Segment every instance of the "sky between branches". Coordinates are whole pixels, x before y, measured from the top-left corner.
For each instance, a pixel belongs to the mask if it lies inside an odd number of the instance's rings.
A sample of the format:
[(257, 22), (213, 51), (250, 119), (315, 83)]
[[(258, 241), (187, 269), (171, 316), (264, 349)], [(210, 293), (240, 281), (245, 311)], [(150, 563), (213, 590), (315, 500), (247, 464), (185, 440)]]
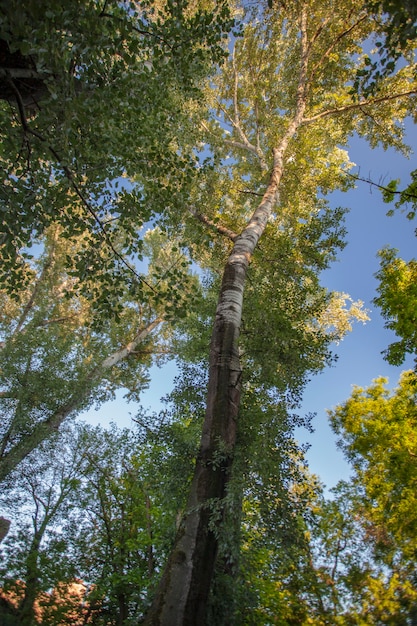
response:
[[(393, 334), (384, 328), (384, 322), (372, 301), (376, 294), (377, 281), (374, 276), (379, 266), (377, 253), (385, 244), (398, 249), (405, 261), (416, 256), (417, 242), (414, 232), (416, 225), (406, 219), (405, 215), (397, 211), (392, 218), (385, 215), (391, 206), (384, 204), (379, 190), (364, 182), (358, 182), (356, 188), (346, 193), (334, 192), (330, 197), (331, 207), (341, 206), (350, 208), (346, 218), (347, 246), (339, 255), (337, 261), (321, 275), (323, 284), (331, 290), (348, 293), (354, 300), (363, 300), (371, 318), (365, 325), (356, 324), (351, 332), (334, 350), (338, 357), (336, 363), (318, 376), (313, 377), (306, 389), (299, 414), (316, 413), (313, 423), (314, 434), (301, 429), (297, 434), (299, 441), (311, 444), (307, 456), (311, 471), (317, 474), (329, 490), (341, 479), (349, 478), (349, 467), (337, 446), (336, 439), (329, 426), (326, 411), (347, 399), (354, 385), (367, 386), (378, 376), (388, 376), (391, 387), (395, 387), (401, 371), (413, 367), (412, 357), (401, 367), (395, 367), (388, 364), (381, 353), (393, 339)], [(360, 171), (357, 167), (351, 172), (383, 185), (396, 178), (401, 179), (400, 189), (408, 184), (410, 171), (417, 168), (417, 128), (410, 120), (407, 125), (406, 143), (411, 147), (409, 159), (390, 148), (386, 151), (380, 148), (372, 150), (364, 140), (353, 137), (350, 143), (349, 154), (352, 162), (362, 164)], [(89, 423), (106, 426), (112, 421), (120, 427), (131, 427), (137, 408), (133, 403), (127, 403), (123, 396), (123, 391), (119, 391), (115, 401), (107, 403), (96, 412), (93, 408), (79, 417)], [(174, 361), (161, 368), (154, 367), (150, 370), (152, 378), (149, 390), (143, 394), (142, 405), (151, 411), (157, 411), (163, 408), (160, 399), (170, 392), (177, 371)]]

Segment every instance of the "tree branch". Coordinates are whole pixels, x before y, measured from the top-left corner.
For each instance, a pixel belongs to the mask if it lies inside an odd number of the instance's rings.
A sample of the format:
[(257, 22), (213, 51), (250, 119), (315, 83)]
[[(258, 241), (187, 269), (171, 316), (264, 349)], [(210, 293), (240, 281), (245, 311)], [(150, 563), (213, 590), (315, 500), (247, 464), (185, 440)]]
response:
[(228, 238), (233, 242), (237, 239), (239, 235), (235, 232), (228, 228), (211, 220), (205, 215), (194, 210), (190, 209), (191, 214), (204, 224), (208, 226), (212, 229), (216, 231), (220, 234)]
[(310, 117), (303, 118), (303, 124), (308, 124), (327, 116), (341, 114), (347, 111), (358, 109), (367, 106), (372, 106), (379, 103), (406, 97), (417, 94), (417, 90), (415, 89), (409, 91), (378, 97), (380, 98), (374, 98), (367, 100), (364, 99), (359, 102), (327, 110)]
[(258, 157), (262, 170), (268, 170), (268, 165), (263, 152), (260, 146), (258, 131), (257, 134), (257, 144), (256, 146), (250, 142), (241, 125), (239, 110), (238, 95), (238, 74), (235, 62), (234, 53), (232, 56), (233, 78), (233, 118), (222, 106), (221, 109), (230, 121), (233, 127), (237, 132), (242, 142), (226, 139), (225, 144), (235, 148), (248, 150)]
[[(325, 60), (334, 49), (337, 44), (347, 35), (369, 16), (365, 15), (355, 22), (348, 28), (347, 28), (337, 36), (323, 54), (317, 63), (313, 67), (309, 78), (310, 82), (313, 78), (316, 72)], [(310, 48), (319, 33), (320, 29), (313, 38), (310, 43)]]
[(411, 193), (404, 190), (395, 190), (389, 187), (380, 184), (373, 181), (369, 178), (363, 178), (357, 175), (346, 172), (347, 175), (355, 180), (369, 184), (371, 186), (393, 195), (402, 196), (405, 200), (409, 199), (411, 201), (417, 201), (417, 194)]

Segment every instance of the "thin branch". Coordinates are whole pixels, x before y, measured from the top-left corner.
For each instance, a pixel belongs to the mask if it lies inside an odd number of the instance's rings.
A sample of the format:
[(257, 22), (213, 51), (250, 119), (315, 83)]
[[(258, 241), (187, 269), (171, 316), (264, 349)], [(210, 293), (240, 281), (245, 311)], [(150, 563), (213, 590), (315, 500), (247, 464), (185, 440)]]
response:
[[(261, 156), (260, 157), (262, 169), (267, 169), (266, 163), (265, 161), (263, 152), (261, 148), (260, 139), (260, 135), (259, 114), (258, 103), (255, 99), (254, 109), (256, 121), (256, 146), (257, 154)], [(263, 168), (262, 161), (265, 166)]]
[(293, 117), (286, 130), (284, 135), (281, 140), (279, 146), (273, 149), (274, 163), (272, 177), (276, 176), (280, 178), (284, 169), (283, 159), (289, 143), (299, 127), (305, 121), (304, 114), (307, 104), (308, 82), (308, 75), (309, 53), (307, 31), (307, 21), (306, 6), (302, 10), (300, 18), (301, 50), (301, 55), (298, 82), (296, 96), (296, 109)]
[(257, 141), (258, 145), (256, 146), (251, 143), (245, 133), (241, 125), (238, 101), (238, 81), (239, 79), (235, 61), (234, 53), (232, 56), (233, 78), (233, 107), (234, 115), (233, 119), (222, 107), (223, 111), (227, 116), (240, 137), (242, 143), (238, 142), (234, 144), (230, 143), (231, 140), (226, 140), (227, 145), (231, 145), (233, 147), (243, 148), (255, 154), (258, 158), (262, 169), (264, 170), (268, 169), (265, 157), (259, 145), (259, 136), (257, 133)]
[(108, 5), (109, 1), (110, 0), (104, 0), (104, 3), (102, 8), (99, 14), (99, 18), (100, 17), (104, 15)]
[(62, 323), (63, 322), (72, 320), (76, 318), (76, 315), (71, 315), (67, 316), (63, 316), (59, 318), (56, 318), (43, 320), (36, 324), (36, 327), (45, 327), (54, 324)]
[(363, 113), (365, 117), (369, 117), (376, 126), (381, 126), (381, 123), (369, 112), (363, 109), (361, 105), (360, 109), (362, 113)]
[[(258, 156), (255, 146), (254, 146), (248, 142), (245, 143), (231, 139), (222, 139), (223, 143), (226, 145), (236, 149), (248, 150), (252, 152)], [(227, 111), (219, 102), (218, 104), (220, 109), (229, 120), (232, 126), (235, 127), (234, 122), (232, 118)], [(216, 137), (216, 133), (203, 121), (201, 123), (202, 128), (208, 133)], [(223, 120), (216, 118), (216, 121), (222, 124)]]
[[(369, 16), (365, 15), (359, 19), (348, 28), (342, 32), (335, 38), (331, 44), (323, 54), (319, 61), (313, 66), (310, 76), (310, 82), (318, 69), (340, 41), (360, 24)], [(313, 38), (310, 43), (310, 47), (315, 39)], [(318, 34), (317, 32), (315, 38)]]
[[(131, 29), (141, 35), (152, 37), (158, 40), (171, 49), (175, 49), (179, 44), (173, 46), (166, 41), (162, 36), (147, 30), (141, 29), (137, 27), (130, 23)], [(123, 18), (113, 15), (109, 13), (105, 12), (105, 6), (101, 12), (100, 11), (99, 17), (109, 18), (110, 19), (115, 20), (121, 23), (125, 23), (125, 19), (124, 21)]]
[(367, 106), (372, 106), (379, 103), (406, 97), (417, 94), (417, 89), (390, 95), (383, 96), (367, 100), (364, 99), (359, 102), (327, 110), (307, 118), (303, 118), (303, 124), (308, 124), (327, 116), (344, 113), (344, 112), (361, 108)]
[(259, 197), (263, 197), (264, 194), (250, 190), (237, 189), (237, 192), (240, 193), (244, 194), (253, 195)]
[(355, 180), (366, 183), (381, 190), (390, 194), (401, 196), (407, 201), (408, 200), (413, 201), (417, 201), (417, 194), (411, 193), (406, 191), (396, 190), (380, 184), (373, 181), (369, 178), (363, 178), (357, 175), (352, 174), (348, 172), (346, 172), (347, 175)]
[(190, 209), (191, 214), (195, 217), (201, 222), (217, 232), (222, 235), (225, 236), (234, 242), (239, 236), (237, 233), (226, 227), (211, 220), (205, 215), (199, 212)]
[(250, 144), (250, 143), (246, 136), (241, 127), (239, 110), (238, 103), (238, 74), (235, 62), (234, 50), (233, 52), (232, 58), (233, 76), (233, 99), (234, 121), (234, 126), (238, 132), (244, 144)]
[(324, 29), (331, 20), (331, 16), (330, 15), (325, 19), (323, 20), (312, 37), (311, 37), (310, 41), (308, 45), (309, 51), (311, 51), (312, 47), (323, 31)]

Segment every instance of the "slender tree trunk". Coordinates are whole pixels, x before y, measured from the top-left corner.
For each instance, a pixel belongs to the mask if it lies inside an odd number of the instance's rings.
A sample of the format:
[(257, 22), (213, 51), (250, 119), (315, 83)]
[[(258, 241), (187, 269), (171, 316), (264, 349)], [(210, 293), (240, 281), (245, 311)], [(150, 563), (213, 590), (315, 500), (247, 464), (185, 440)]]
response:
[(35, 618), (34, 605), (39, 589), (39, 552), (41, 541), (47, 525), (46, 522), (41, 524), (40, 529), (35, 532), (26, 561), (26, 577), (25, 582), (24, 595), (19, 607), (19, 623), (23, 626), (33, 626)]
[(151, 501), (149, 495), (145, 492), (145, 511), (147, 534), (148, 532), (149, 545), (147, 549), (147, 556), (148, 576), (151, 577), (153, 576), (155, 569), (155, 562), (153, 544), (153, 531), (152, 526), (151, 505)]
[(203, 626), (206, 621), (207, 604), (218, 547), (218, 520), (222, 517), (223, 503), (229, 478), (236, 440), (238, 411), (240, 402), (241, 378), (241, 367), (238, 350), (238, 343), (241, 320), (244, 288), (247, 271), (251, 257), (274, 205), (282, 168), (282, 157), (276, 152), (276, 165), (272, 174), (270, 183), (261, 203), (247, 226), (236, 241), (234, 247), (225, 267), (211, 340), (207, 405), (200, 447), (185, 515), (180, 527), (153, 605), (145, 620), (145, 624), (169, 626)]
[(278, 145), (273, 151), (273, 166), (268, 186), (261, 201), (244, 230), (235, 240), (233, 248), (225, 266), (215, 317), (210, 346), (209, 373), (207, 404), (201, 442), (185, 514), (179, 529), (152, 606), (144, 621), (145, 626), (205, 626), (207, 620), (208, 602), (218, 547), (218, 533), (221, 526), (224, 509), (224, 499), (229, 480), (236, 441), (238, 415), (241, 391), (241, 368), (238, 347), (246, 275), (254, 251), (277, 201), (283, 171), (284, 157), (289, 144), (302, 123), (306, 105), (308, 53), (306, 23), (306, 10), (300, 16), (301, 42), (301, 55), (294, 115)]
[(117, 626), (123, 626), (128, 618), (129, 616), (129, 609), (126, 594), (121, 593), (117, 595), (118, 610), (117, 621)]

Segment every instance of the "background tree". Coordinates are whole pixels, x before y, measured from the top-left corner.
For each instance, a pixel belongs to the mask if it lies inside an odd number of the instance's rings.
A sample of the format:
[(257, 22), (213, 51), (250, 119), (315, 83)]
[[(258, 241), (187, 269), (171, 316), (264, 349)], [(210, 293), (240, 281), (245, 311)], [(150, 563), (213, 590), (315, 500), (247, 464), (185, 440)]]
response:
[[(190, 274), (188, 262), (180, 250), (175, 247), (175, 240), (168, 241), (163, 233), (154, 229), (145, 236), (143, 248), (147, 263), (147, 281), (158, 296), (142, 302), (133, 296), (118, 303), (121, 311), (118, 319), (101, 320), (100, 327), (92, 328), (91, 323), (94, 313), (91, 303), (77, 292), (76, 281), (68, 273), (70, 250), (75, 254), (77, 249), (61, 236), (61, 228), (51, 227), (43, 243), (44, 250), (31, 271), (32, 277), (27, 289), (13, 299), (4, 291), (0, 292), (2, 311), (0, 319), (2, 343), (0, 349), (1, 371), (1, 386), (0, 405), (2, 410), (0, 460), (0, 478), (4, 479), (19, 462), (43, 440), (54, 432), (67, 420), (93, 404), (97, 406), (114, 396), (115, 389), (125, 388), (127, 398), (137, 398), (148, 382), (147, 368), (158, 358), (157, 353), (169, 351), (170, 321), (184, 314), (184, 308), (192, 306), (198, 295), (198, 286), (195, 278)], [(175, 290), (177, 294), (167, 301), (167, 295)]]
[(190, 427), (190, 417), (178, 406), (170, 420), (165, 413), (159, 416), (139, 415), (136, 421), (144, 423), (133, 430), (119, 429), (114, 425), (108, 430), (78, 424), (65, 426), (60, 433), (39, 445), (4, 482), (0, 506), (12, 521), (11, 530), (3, 546), (0, 573), (2, 619), (9, 619), (11, 623), (31, 623), (54, 624), (70, 623), (120, 624), (138, 623), (149, 604), (149, 597), (174, 535), (179, 513), (183, 505), (197, 441), (199, 422)]
[(416, 537), (413, 511), (412, 486), (413, 480), (415, 447), (415, 374), (411, 372), (404, 372), (396, 389), (391, 394), (386, 387), (387, 379), (376, 379), (368, 389), (355, 388), (350, 399), (330, 413), (333, 426), (338, 434), (342, 435), (342, 445), (355, 470), (355, 482), (361, 490), (365, 517), (380, 530), (381, 550), (394, 559), (394, 552), (401, 551), (404, 559), (410, 558), (413, 562), (413, 543)]
[(368, 624), (408, 624), (415, 619), (416, 601), (417, 597), (413, 580), (406, 572), (399, 563), (394, 564), (381, 557), (380, 545), (381, 537), (375, 527), (370, 525), (363, 499), (363, 488), (355, 476), (352, 484), (341, 481), (333, 491), (331, 500), (316, 498), (309, 522), (309, 530), (311, 538), (311, 562), (320, 585), (323, 612), (315, 613), (311, 623), (344, 625), (361, 623)]
[[(335, 432), (341, 436), (340, 443), (354, 470), (352, 480), (348, 488), (342, 488), (336, 506), (348, 506), (344, 520), (353, 519), (357, 537), (361, 537), (362, 548), (356, 554), (356, 564), (343, 574), (344, 584), (353, 602), (350, 614), (357, 617), (367, 615), (370, 623), (390, 623), (406, 624), (416, 616), (415, 571), (416, 531), (413, 507), (413, 489), (415, 466), (415, 397), (416, 381), (414, 372), (409, 371), (402, 374), (397, 388), (391, 392), (387, 387), (387, 379), (377, 378), (367, 390), (355, 386), (350, 399), (329, 413)], [(354, 536), (346, 541), (347, 553), (352, 549)], [(362, 560), (366, 549), (369, 555), (367, 563)]]
[(167, 506), (173, 494), (165, 493), (164, 484), (167, 479), (161, 470), (162, 459), (157, 457), (163, 447), (163, 442), (159, 444), (158, 452), (152, 449), (149, 442), (145, 444), (139, 435), (126, 429), (122, 431), (113, 426), (108, 432), (99, 428), (86, 430), (84, 435), (87, 461), (83, 477), (83, 489), (80, 495), (78, 529), (74, 531), (68, 526), (67, 531), (74, 541), (74, 550), (77, 555), (78, 575), (94, 587), (90, 597), (91, 602), (97, 602), (100, 608), (99, 613), (104, 623), (118, 624), (133, 623), (142, 617), (149, 600), (149, 591), (152, 587), (167, 542), (175, 526), (176, 508)]
[(0, 157), (5, 178), (0, 201), (6, 210), (1, 232), (3, 286), (12, 294), (30, 279), (27, 247), (34, 243), (50, 224), (60, 224), (70, 243), (81, 234), (87, 235), (84, 246), (78, 247), (75, 262), (71, 263), (71, 274), (79, 279), (78, 288), (109, 317), (120, 312), (119, 300), (125, 293), (153, 295), (134, 266), (142, 254), (141, 227), (156, 214), (176, 210), (185, 203), (195, 160), (188, 138), (192, 134), (187, 107), (198, 97), (201, 78), (206, 76), (211, 63), (218, 61), (223, 53), (220, 45), (224, 30), (231, 26), (225, 3), (195, 2), (120, 2), (72, 1), (64, 6), (54, 0), (41, 2), (11, 3), (1, 6), (0, 37), (2, 47), (0, 84), (2, 136)]
[(19, 473), (10, 476), (10, 483), (2, 490), (1, 504), (9, 516), (14, 518), (11, 531), (2, 546), (2, 587), (9, 595), (15, 593), (19, 599), (16, 609), (11, 603), (4, 605), (5, 615), (14, 618), (15, 622), (29, 626), (38, 621), (39, 599), (40, 593), (54, 587), (56, 583), (70, 580), (74, 577), (75, 563), (65, 554), (69, 547), (61, 526), (74, 521), (72, 514), (74, 492), (78, 489), (84, 453), (79, 436), (73, 439), (75, 431), (68, 431), (60, 436), (58, 449), (56, 440), (46, 442), (19, 467)]

